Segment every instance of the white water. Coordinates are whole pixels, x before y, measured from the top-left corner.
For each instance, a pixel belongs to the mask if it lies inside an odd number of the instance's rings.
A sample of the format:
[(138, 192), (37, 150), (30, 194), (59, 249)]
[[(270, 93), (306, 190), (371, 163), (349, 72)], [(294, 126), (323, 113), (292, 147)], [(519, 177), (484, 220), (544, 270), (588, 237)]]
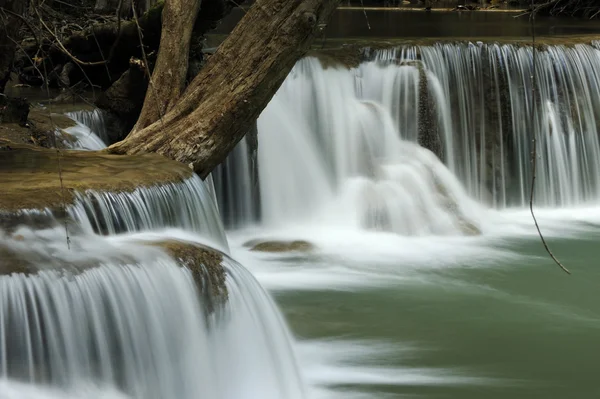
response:
[[(468, 197), (458, 181), (438, 159), (434, 154), (412, 142), (403, 139), (388, 110), (380, 103), (363, 99), (357, 92), (357, 83), (354, 72), (334, 69), (324, 70), (316, 59), (305, 59), (295, 68), (259, 119), (259, 170), (262, 223), (274, 225), (302, 221), (319, 222), (352, 228), (389, 231), (405, 235), (460, 234), (471, 225), (476, 230), (478, 205)], [(400, 67), (398, 72), (403, 82), (407, 74), (405, 68), (416, 71), (416, 67)]]
[(194, 176), (184, 181), (176, 183), (169, 183), (152, 187), (139, 187), (131, 192), (121, 192), (117, 193), (89, 191), (76, 194), (76, 203), (67, 210), (69, 214), (88, 233), (116, 234), (126, 232), (163, 229), (173, 227), (195, 232), (211, 241), (212, 245), (226, 252), (228, 247), (221, 220), (210, 193), (199, 177)]
[(236, 146), (223, 163), (219, 165), (212, 171), (210, 179), (215, 183), (211, 186), (215, 189), (215, 194), (225, 226), (232, 228), (249, 224), (257, 218), (256, 212), (257, 208), (254, 198), (254, 184), (252, 172), (255, 169), (254, 160), (251, 156), (247, 136), (245, 136)]
[[(79, 204), (71, 211), (86, 235), (73, 237), (73, 251), (65, 251), (62, 230), (18, 231), (24, 241), (2, 237), (5, 243), (44, 270), (28, 278), (17, 275), (0, 277), (0, 316), (11, 323), (1, 321), (2, 371), (12, 379), (0, 380), (0, 398), (174, 398), (201, 397), (225, 399), (252, 398), (355, 397), (355, 392), (334, 393), (329, 388), (341, 385), (388, 386), (398, 385), (417, 386), (491, 383), (475, 373), (444, 369), (377, 366), (386, 359), (410, 357), (410, 351), (395, 344), (337, 339), (330, 341), (304, 341), (295, 347), (276, 307), (255, 280), (235, 262), (227, 262), (230, 299), (226, 308), (210, 316), (205, 313), (189, 274), (168, 256), (137, 242), (177, 238), (219, 245), (223, 235), (209, 191), (195, 178), (181, 184), (121, 194), (80, 193)], [(481, 268), (516, 255), (493, 247), (489, 241), (507, 234), (534, 235), (527, 213), (485, 211), (465, 193), (483, 199), (481, 160), (470, 157), (471, 145), (448, 154), (448, 138), (455, 130), (444, 129), (448, 167), (414, 143), (418, 138), (418, 108), (398, 105), (418, 100), (416, 66), (364, 64), (356, 71), (323, 70), (312, 60), (299, 65), (260, 119), (259, 156), (263, 228), (234, 234), (234, 252), (268, 288), (278, 290), (351, 290), (416, 282), (429, 284), (422, 271), (460, 265), (475, 258)], [(277, 239), (303, 238), (318, 244), (315, 253), (272, 255), (250, 253), (239, 245), (258, 234)], [(450, 103), (448, 108), (439, 107), (441, 120), (457, 118), (449, 112), (457, 103), (445, 99), (444, 81), (429, 71), (428, 80), (439, 104)], [(549, 236), (565, 234), (565, 222), (574, 216), (541, 214), (541, 220)], [(56, 266), (85, 265), (97, 266), (81, 273), (52, 271)], [(486, 233), (481, 237), (460, 237), (472, 224)], [(232, 203), (229, 207), (242, 215), (253, 206)], [(591, 214), (585, 210), (577, 217), (589, 223)], [(502, 176), (504, 198), (511, 196)], [(107, 238), (92, 235), (93, 230), (109, 234)], [(581, 172), (581, 168), (566, 177), (564, 183)], [(557, 193), (543, 185), (542, 194)], [(294, 348), (303, 373), (299, 375)], [(466, 107), (475, 105), (465, 96)], [(586, 201), (586, 193), (574, 201)], [(510, 201), (498, 200), (498, 207)], [(563, 164), (570, 156), (562, 154)]]
[(65, 140), (64, 143), (67, 148), (85, 150), (100, 150), (106, 147), (105, 142), (88, 127), (81, 123), (76, 121), (76, 125), (72, 127), (65, 129), (65, 132), (71, 135), (74, 140), (75, 141)]
[(68, 132), (72, 134), (79, 139), (75, 144), (77, 149), (82, 149), (97, 150), (106, 147), (110, 140), (104, 113), (100, 109), (95, 109), (91, 111), (86, 110), (70, 112), (65, 115), (77, 122), (77, 126), (69, 129)]
[[(538, 85), (535, 105), (532, 96), (532, 52), (530, 47), (508, 45), (460, 44), (409, 46), (397, 49), (366, 52), (367, 61), (356, 68), (323, 68), (316, 59), (308, 58), (299, 62), (259, 119), (259, 180), (260, 194), (251, 201), (261, 206), (261, 221), (263, 225), (324, 222), (331, 225), (372, 228), (406, 234), (457, 234), (456, 222), (478, 225), (478, 206), (467, 197), (499, 209), (528, 206), (531, 177), (531, 134), (534, 129), (538, 139), (537, 179), (535, 197), (537, 206), (591, 206), (600, 199), (600, 145), (597, 133), (600, 117), (600, 49), (585, 44), (572, 47), (553, 46), (537, 53), (536, 73)], [(427, 133), (438, 136), (443, 147), (443, 166), (422, 149), (411, 144), (419, 141), (420, 123), (430, 117)], [(252, 208), (246, 191), (229, 190), (234, 193), (218, 201), (227, 203), (224, 218), (237, 218), (244, 225), (243, 209)], [(447, 190), (458, 208), (440, 206), (440, 193)], [(233, 153), (237, 167), (247, 161)], [(427, 104), (430, 115), (422, 113), (421, 104)], [(425, 89), (419, 86), (421, 78), (426, 80)], [(226, 173), (232, 174), (231, 168), (225, 165)]]
[[(377, 53), (375, 58), (388, 69), (390, 63), (420, 58), (429, 72), (430, 91), (435, 99), (438, 116), (447, 154), (455, 155), (446, 160), (451, 171), (459, 177), (472, 195), (481, 200), (490, 201), (498, 207), (513, 206), (525, 206), (529, 200), (529, 187), (531, 179), (531, 130), (535, 130), (538, 140), (538, 159), (536, 201), (539, 205), (554, 206), (571, 206), (597, 201), (600, 194), (600, 184), (597, 172), (600, 166), (600, 148), (597, 134), (600, 117), (600, 51), (596, 47), (582, 44), (571, 47), (549, 46), (546, 50), (537, 52), (536, 61), (537, 94), (535, 104), (532, 95), (532, 47), (476, 43), (478, 44), (443, 44), (405, 48)], [(536, 116), (532, 126), (531, 118), (534, 108)]]
[(79, 235), (72, 237), (70, 251), (66, 248), (60, 229), (35, 231), (22, 228), (14, 234), (20, 238), (2, 237), (1, 245), (39, 268), (39, 273), (27, 276), (20, 274), (0, 276), (0, 385), (2, 398), (52, 398), (62, 396), (77, 398), (198, 398), (304, 398), (304, 389), (290, 344), (289, 333), (271, 300), (250, 274), (234, 261), (225, 257), (229, 301), (211, 315), (205, 310), (190, 272), (159, 250), (140, 243), (172, 239), (170, 235), (160, 234), (107, 237)]

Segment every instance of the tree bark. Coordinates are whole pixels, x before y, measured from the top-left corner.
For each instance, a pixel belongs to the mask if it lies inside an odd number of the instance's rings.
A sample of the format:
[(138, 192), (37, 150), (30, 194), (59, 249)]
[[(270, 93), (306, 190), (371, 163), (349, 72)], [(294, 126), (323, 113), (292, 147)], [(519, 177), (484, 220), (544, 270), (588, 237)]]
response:
[(163, 24), (157, 60), (152, 74), (150, 87), (147, 91), (142, 110), (138, 120), (133, 130), (135, 131), (143, 129), (158, 120), (175, 105), (184, 89), (186, 77), (188, 70), (188, 60), (191, 40), (195, 22), (200, 6), (201, 0), (166, 1), (163, 11)]
[[(251, 8), (188, 87), (179, 102), (162, 118), (142, 130), (133, 131), (124, 141), (112, 145), (107, 151), (119, 154), (156, 152), (181, 162), (192, 165), (195, 171), (204, 178), (218, 165), (245, 134), (275, 93), (298, 59), (303, 56), (316, 36), (321, 23), (327, 22), (339, 0), (258, 0)], [(163, 28), (178, 22), (163, 18)], [(154, 84), (159, 85), (163, 83), (155, 79)]]

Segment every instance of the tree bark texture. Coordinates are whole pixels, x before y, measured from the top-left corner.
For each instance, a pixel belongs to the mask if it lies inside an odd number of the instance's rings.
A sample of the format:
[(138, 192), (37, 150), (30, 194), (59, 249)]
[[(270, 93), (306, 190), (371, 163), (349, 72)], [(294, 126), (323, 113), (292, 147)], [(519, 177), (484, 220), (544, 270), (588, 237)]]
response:
[[(134, 131), (123, 141), (112, 145), (107, 151), (119, 154), (156, 152), (181, 162), (192, 165), (197, 173), (204, 178), (221, 162), (248, 130), (280, 86), (298, 59), (303, 56), (316, 36), (322, 23), (326, 23), (338, 4), (338, 0), (257, 0), (187, 88), (178, 103), (160, 119), (144, 129)], [(163, 29), (172, 29), (171, 25), (178, 22), (163, 18)], [(161, 81), (154, 81), (154, 85), (161, 85)]]
[(164, 114), (172, 108), (179, 99), (185, 87), (185, 83), (188, 70), (188, 60), (191, 40), (196, 18), (200, 8), (201, 0), (180, 0), (176, 1), (167, 1), (163, 9), (163, 25), (157, 58), (150, 82), (160, 84), (151, 84), (147, 91), (142, 110), (138, 120), (133, 130), (140, 130), (161, 119)]

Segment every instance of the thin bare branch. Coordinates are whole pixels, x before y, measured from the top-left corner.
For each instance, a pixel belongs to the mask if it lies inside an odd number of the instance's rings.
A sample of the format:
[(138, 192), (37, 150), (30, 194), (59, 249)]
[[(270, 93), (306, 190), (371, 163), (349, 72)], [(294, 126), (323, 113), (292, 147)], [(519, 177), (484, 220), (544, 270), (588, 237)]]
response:
[(39, 12), (38, 8), (36, 8), (35, 11), (41, 24), (57, 43), (60, 50), (77, 64), (81, 66), (93, 66), (102, 65), (106, 63), (106, 61), (102, 61), (88, 62), (82, 61), (69, 52), (60, 40), (56, 35), (48, 26), (44, 21), (42, 17)]
[(365, 7), (364, 6), (363, 0), (361, 0), (361, 4), (363, 13), (367, 24), (368, 29), (371, 30), (371, 28), (368, 17), (366, 11)]
[[(535, 27), (535, 12), (533, 12), (530, 19), (531, 23), (532, 37), (532, 82), (531, 86), (532, 104), (531, 118), (530, 122), (531, 124), (530, 128), (532, 133), (532, 144), (533, 148), (531, 153), (532, 163), (532, 175), (530, 197), (530, 212), (542, 243), (545, 249), (552, 259), (562, 270), (568, 274), (572, 274), (555, 256), (550, 249), (542, 233), (536, 218), (533, 205), (534, 201), (535, 184), (536, 178), (537, 156), (537, 137), (535, 128), (536, 118), (536, 93), (537, 75), (536, 71), (537, 57)], [(533, 0), (531, 0), (533, 10)]]
[(157, 95), (152, 79), (152, 73), (151, 73), (148, 61), (143, 42), (143, 36), (139, 22), (137, 12), (135, 8), (135, 4), (132, 3), (132, 8), (134, 19), (137, 29), (141, 50), (145, 67), (145, 71), (147, 75), (149, 84), (149, 89), (153, 91), (155, 101), (154, 101), (157, 108), (158, 113), (160, 122), (163, 123), (163, 113), (160, 106), (158, 102), (159, 98)]

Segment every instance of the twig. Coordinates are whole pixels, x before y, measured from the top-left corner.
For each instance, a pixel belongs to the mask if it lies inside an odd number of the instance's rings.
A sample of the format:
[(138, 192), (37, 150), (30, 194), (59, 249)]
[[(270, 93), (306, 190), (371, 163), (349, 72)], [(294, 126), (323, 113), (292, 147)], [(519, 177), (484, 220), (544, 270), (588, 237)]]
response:
[(31, 32), (38, 47), (41, 45), (34, 28), (33, 27), (27, 19), (20, 15), (10, 10), (0, 7), (0, 9), (3, 13), (7, 13), (16, 17), (23, 21), (26, 26), (28, 27)]
[(86, 7), (79, 6), (73, 5), (63, 1), (59, 0), (54, 0), (52, 1), (63, 5), (65, 5), (73, 8), (82, 9), (86, 9)]
[(35, 11), (38, 17), (40, 22), (42, 25), (54, 39), (57, 43), (61, 51), (70, 58), (77, 64), (83, 66), (91, 66), (102, 65), (106, 63), (106, 61), (102, 61), (88, 62), (82, 61), (69, 52), (60, 40), (56, 35), (47, 25), (39, 13), (38, 9), (36, 7)]
[(106, 70), (109, 81), (112, 81), (107, 59), (105, 58), (100, 44), (95, 33), (94, 28), (92, 25), (91, 30), (91, 31), (97, 46), (102, 59)]
[(148, 76), (149, 86), (152, 91), (153, 91), (155, 103), (159, 115), (159, 119), (163, 124), (163, 114), (161, 110), (160, 106), (158, 102), (159, 100), (152, 80), (152, 76), (144, 47), (143, 41), (143, 37), (139, 23), (138, 18), (137, 12), (135, 8), (135, 5), (132, 1), (132, 8), (134, 19), (136, 25), (143, 58), (145, 65), (145, 69)]
[(233, 0), (228, 0), (243, 11), (245, 15), (247, 13), (246, 9), (245, 9), (239, 4), (235, 1)]
[[(543, 246), (552, 259), (562, 270), (568, 274), (571, 274), (569, 270), (557, 259), (548, 246), (539, 226), (535, 215), (533, 206), (535, 186), (537, 161), (537, 140), (535, 128), (536, 116), (536, 86), (537, 82), (536, 65), (537, 54), (536, 47), (535, 24), (535, 11), (531, 14), (532, 44), (532, 82), (531, 89), (532, 101), (531, 124), (530, 128), (532, 133), (532, 145), (533, 147), (531, 155), (532, 159), (532, 174), (530, 198), (530, 211)], [(533, 10), (534, 0), (531, 0), (532, 8)]]
[[(56, 132), (53, 132), (52, 137), (52, 142), (55, 148), (57, 157), (58, 176), (60, 181), (61, 197), (63, 210), (64, 224), (67, 247), (70, 251), (70, 238), (68, 226), (67, 209), (65, 197), (65, 192), (63, 180), (62, 175), (62, 170), (61, 159), (62, 155), (60, 149), (58, 148), (57, 141)], [(46, 78), (46, 90), (48, 101), (49, 113), (48, 113), (50, 121), (55, 128), (55, 131), (57, 126), (52, 118), (52, 111), (50, 99), (50, 94), (48, 84), (48, 76), (45, 62), (43, 63), (44, 71)]]
[(40, 71), (35, 62), (27, 53), (20, 44), (11, 37), (6, 32), (6, 37), (10, 40), (22, 51), (29, 61), (33, 67), (38, 73), (42, 78), (46, 85), (47, 85), (47, 76), (46, 76)]
[(361, 4), (363, 13), (367, 24), (368, 29), (371, 30), (371, 28), (368, 17), (366, 11), (365, 7), (364, 6), (363, 0), (361, 0)]
[(115, 51), (121, 38), (122, 33), (121, 30), (121, 14), (122, 10), (123, 0), (119, 0), (116, 13), (117, 19), (117, 36), (113, 44), (110, 49), (108, 57), (109, 62), (112, 59)]

